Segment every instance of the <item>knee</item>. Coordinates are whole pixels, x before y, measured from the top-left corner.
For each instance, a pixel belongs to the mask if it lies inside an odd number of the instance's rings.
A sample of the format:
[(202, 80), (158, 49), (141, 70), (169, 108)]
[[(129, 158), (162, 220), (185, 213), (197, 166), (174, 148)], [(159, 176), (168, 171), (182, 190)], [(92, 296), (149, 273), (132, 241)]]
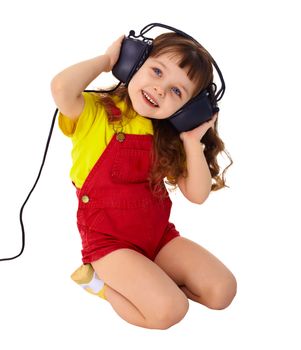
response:
[(187, 313), (189, 306), (188, 300), (184, 294), (183, 296), (176, 298), (171, 297), (171, 298), (161, 302), (152, 318), (151, 323), (151, 328), (159, 329), (163, 330), (167, 329), (181, 321)]
[(206, 306), (212, 309), (217, 310), (221, 310), (226, 308), (230, 305), (234, 298), (236, 294), (237, 290), (237, 282), (234, 276), (232, 275), (226, 279), (213, 286), (208, 294), (208, 297), (206, 302)]

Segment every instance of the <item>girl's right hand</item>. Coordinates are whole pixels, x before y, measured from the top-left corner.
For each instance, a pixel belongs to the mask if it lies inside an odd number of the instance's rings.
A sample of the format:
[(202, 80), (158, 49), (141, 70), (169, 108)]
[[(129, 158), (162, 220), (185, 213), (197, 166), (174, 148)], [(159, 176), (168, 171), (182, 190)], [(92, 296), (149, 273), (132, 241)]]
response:
[(113, 67), (116, 63), (119, 57), (121, 48), (122, 42), (125, 36), (123, 35), (122, 35), (109, 46), (105, 53), (105, 55), (109, 56), (109, 58), (110, 62), (108, 67), (107, 70), (104, 71), (109, 72), (113, 69)]

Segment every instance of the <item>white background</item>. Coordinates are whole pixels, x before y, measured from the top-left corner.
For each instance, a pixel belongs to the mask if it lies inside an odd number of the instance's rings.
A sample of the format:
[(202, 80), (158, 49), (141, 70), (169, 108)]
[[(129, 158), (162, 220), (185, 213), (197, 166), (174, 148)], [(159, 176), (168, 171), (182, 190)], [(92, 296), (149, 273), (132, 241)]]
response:
[[(0, 132), (1, 176), (1, 201), (0, 258), (17, 255), (21, 240), (18, 212), (37, 174), (55, 107), (49, 89), (50, 80), (59, 71), (69, 65), (101, 54), (114, 39), (132, 29), (138, 31), (149, 22), (161, 22), (177, 27), (195, 37), (211, 52), (223, 72), (227, 87), (221, 106), (219, 131), (234, 161), (227, 177), (230, 188), (216, 192), (201, 206), (190, 204), (178, 193), (173, 195), (172, 219), (183, 235), (206, 247), (222, 260), (236, 275), (238, 282), (238, 294), (231, 307), (223, 311), (212, 311), (191, 301), (189, 313), (182, 322), (166, 331), (146, 330), (128, 324), (118, 317), (108, 303), (83, 292), (68, 276), (81, 264), (80, 243), (75, 221), (76, 199), (69, 177), (71, 143), (55, 128), (43, 175), (24, 212), (26, 246), (24, 254), (16, 260), (0, 263), (0, 346), (2, 350), (23, 349), (165, 349), (247, 350), (252, 349), (300, 349), (300, 284), (300, 210), (300, 96), (300, 12), (297, 8), (298, 1), (201, 1), (95, 1), (60, 0), (36, 1), (0, 1), (0, 71), (1, 121)], [(115, 80), (107, 74), (103, 82), (92, 87)]]

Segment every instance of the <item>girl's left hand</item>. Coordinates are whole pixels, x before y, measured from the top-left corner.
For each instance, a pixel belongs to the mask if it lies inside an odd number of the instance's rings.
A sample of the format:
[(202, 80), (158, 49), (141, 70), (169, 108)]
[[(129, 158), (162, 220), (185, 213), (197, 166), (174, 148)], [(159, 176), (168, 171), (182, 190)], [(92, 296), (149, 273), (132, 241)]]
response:
[(204, 123), (197, 127), (189, 131), (183, 132), (179, 134), (180, 138), (184, 143), (184, 141), (193, 140), (200, 142), (200, 141), (209, 128), (214, 128), (214, 124), (217, 119), (218, 115), (218, 113), (216, 113), (209, 121)]

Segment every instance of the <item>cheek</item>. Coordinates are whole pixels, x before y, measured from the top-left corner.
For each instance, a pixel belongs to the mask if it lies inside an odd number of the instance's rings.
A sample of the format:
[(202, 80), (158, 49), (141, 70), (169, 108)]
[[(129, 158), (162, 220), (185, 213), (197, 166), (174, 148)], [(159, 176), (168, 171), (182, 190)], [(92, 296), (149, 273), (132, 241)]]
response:
[(148, 80), (146, 76), (145, 72), (143, 72), (143, 69), (141, 69), (136, 72), (130, 81), (128, 85), (128, 91), (130, 99), (135, 98), (136, 95), (139, 94), (142, 89), (145, 88), (145, 84), (146, 85)]
[(175, 113), (182, 108), (184, 104), (182, 103), (176, 102), (173, 100), (169, 100), (171, 101), (165, 101), (167, 102), (166, 107), (166, 113), (168, 114), (168, 118), (169, 117)]
[(128, 85), (128, 93), (131, 100), (132, 100), (132, 97), (133, 99), (135, 93), (138, 88), (136, 81), (136, 74), (135, 74), (130, 81)]
[(140, 90), (141, 86), (141, 80), (139, 74), (139, 72), (137, 72), (132, 78), (129, 83), (128, 86), (128, 91), (130, 98), (133, 97), (133, 94)]
[(133, 76), (130, 82), (130, 84), (134, 85), (135, 87), (135, 85), (140, 84), (141, 81), (143, 81), (143, 77), (144, 77), (142, 69), (139, 69)]
[(184, 104), (181, 101), (180, 102), (178, 97), (174, 97), (170, 96), (169, 97), (166, 101), (170, 107), (170, 109), (177, 110), (181, 108)]

